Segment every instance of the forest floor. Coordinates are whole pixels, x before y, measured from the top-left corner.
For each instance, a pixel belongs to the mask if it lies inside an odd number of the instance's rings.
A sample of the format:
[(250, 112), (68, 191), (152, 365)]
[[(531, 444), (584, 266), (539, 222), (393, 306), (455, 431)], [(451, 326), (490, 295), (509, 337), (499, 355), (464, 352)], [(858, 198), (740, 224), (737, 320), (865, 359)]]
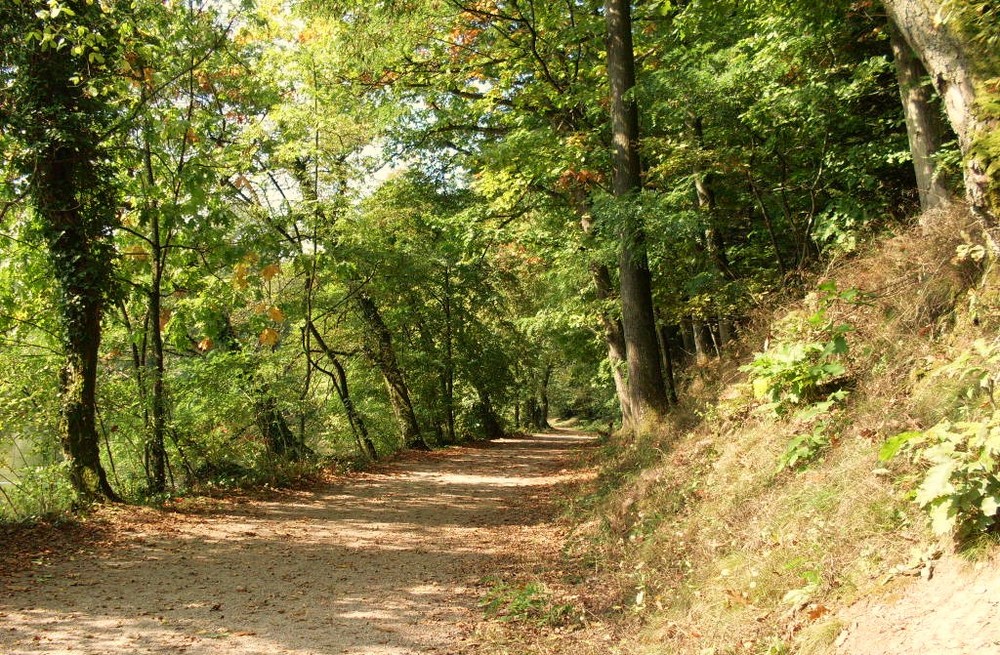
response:
[(564, 530), (555, 521), (560, 497), (590, 474), (579, 466), (581, 450), (594, 443), (587, 435), (561, 430), (553, 434), (503, 439), (479, 446), (450, 448), (430, 453), (409, 453), (368, 473), (331, 478), (304, 489), (174, 500), (169, 510), (105, 507), (81, 524), (0, 534), (4, 546), (0, 566), (0, 653), (15, 655), (34, 653), (92, 655), (115, 653), (392, 655), (477, 652), (477, 625), (484, 618), (478, 602), (489, 587), (489, 577), (542, 565), (559, 554)]

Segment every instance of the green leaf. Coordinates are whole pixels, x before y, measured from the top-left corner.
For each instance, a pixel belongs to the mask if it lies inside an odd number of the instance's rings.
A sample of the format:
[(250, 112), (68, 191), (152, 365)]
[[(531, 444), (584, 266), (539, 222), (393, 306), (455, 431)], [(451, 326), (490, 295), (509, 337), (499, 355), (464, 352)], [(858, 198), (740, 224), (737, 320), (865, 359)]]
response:
[(956, 524), (957, 514), (954, 510), (953, 504), (949, 502), (941, 502), (932, 507), (929, 512), (932, 530), (939, 535), (943, 535), (951, 532), (954, 528)]
[(955, 494), (956, 489), (951, 479), (957, 465), (954, 461), (948, 460), (931, 468), (926, 475), (915, 496), (915, 501), (920, 505), (926, 507), (930, 505), (939, 498)]
[(980, 505), (980, 509), (985, 516), (995, 516), (1000, 508), (1000, 497), (994, 496), (986, 496), (982, 501)]
[(878, 454), (878, 458), (880, 462), (887, 462), (895, 457), (906, 444), (918, 438), (923, 438), (923, 432), (917, 431), (907, 431), (889, 438), (881, 447)]

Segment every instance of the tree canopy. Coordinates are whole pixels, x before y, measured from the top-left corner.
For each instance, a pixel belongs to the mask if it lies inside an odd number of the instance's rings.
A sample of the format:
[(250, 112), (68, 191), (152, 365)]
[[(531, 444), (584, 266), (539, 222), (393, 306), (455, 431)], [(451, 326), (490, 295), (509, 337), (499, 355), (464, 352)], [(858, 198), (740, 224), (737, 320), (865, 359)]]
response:
[[(40, 477), (70, 475), (72, 498), (138, 499), (193, 485), (238, 483), (290, 475), (311, 462), (366, 460), (407, 447), (433, 447), (547, 425), (550, 416), (576, 416), (641, 432), (682, 394), (685, 370), (722, 354), (765, 295), (797, 283), (799, 274), (918, 213), (932, 186), (943, 202), (967, 203), (985, 225), (995, 227), (998, 197), (998, 19), (992, 3), (913, 0), (806, 2), (688, 1), (385, 0), (380, 2), (243, 0), (9, 0), (0, 10), (0, 344), (0, 441), (29, 453)], [(33, 513), (29, 475), (10, 464), (1, 467), (8, 515)]]

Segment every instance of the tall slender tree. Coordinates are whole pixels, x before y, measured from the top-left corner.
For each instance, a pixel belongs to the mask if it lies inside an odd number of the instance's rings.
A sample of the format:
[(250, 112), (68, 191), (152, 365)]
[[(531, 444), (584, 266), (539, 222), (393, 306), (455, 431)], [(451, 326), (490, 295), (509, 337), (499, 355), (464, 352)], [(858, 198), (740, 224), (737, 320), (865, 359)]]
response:
[(633, 425), (627, 427), (639, 430), (665, 412), (668, 404), (661, 366), (651, 288), (651, 277), (647, 258), (645, 232), (634, 202), (642, 188), (641, 165), (639, 155), (639, 131), (638, 108), (632, 93), (635, 83), (635, 61), (632, 36), (631, 9), (629, 0), (605, 0), (605, 11), (607, 34), (607, 69), (611, 98), (610, 117), (614, 163), (613, 192), (626, 209), (621, 214), (623, 222), (620, 229), (619, 273), (623, 323), (628, 369), (628, 386)]

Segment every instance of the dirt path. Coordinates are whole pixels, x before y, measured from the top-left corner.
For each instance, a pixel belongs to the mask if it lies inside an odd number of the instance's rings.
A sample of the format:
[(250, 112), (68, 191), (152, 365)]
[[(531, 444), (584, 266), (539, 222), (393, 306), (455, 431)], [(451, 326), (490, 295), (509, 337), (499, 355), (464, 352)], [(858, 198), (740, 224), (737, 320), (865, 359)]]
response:
[(486, 448), (456, 448), (429, 454), (413, 454), (380, 470), (303, 491), (277, 493), (267, 500), (238, 499), (191, 506), (176, 512), (150, 512), (124, 529), (128, 534), (104, 552), (61, 553), (12, 577), (0, 578), (0, 653), (15, 655), (34, 653), (93, 655), (115, 653), (391, 655), (474, 652), (470, 628), (478, 618), (477, 586), (485, 574), (509, 567), (529, 566), (559, 544), (558, 530), (550, 523), (553, 493), (580, 474), (568, 468), (588, 438), (566, 431), (524, 439), (501, 440)]

